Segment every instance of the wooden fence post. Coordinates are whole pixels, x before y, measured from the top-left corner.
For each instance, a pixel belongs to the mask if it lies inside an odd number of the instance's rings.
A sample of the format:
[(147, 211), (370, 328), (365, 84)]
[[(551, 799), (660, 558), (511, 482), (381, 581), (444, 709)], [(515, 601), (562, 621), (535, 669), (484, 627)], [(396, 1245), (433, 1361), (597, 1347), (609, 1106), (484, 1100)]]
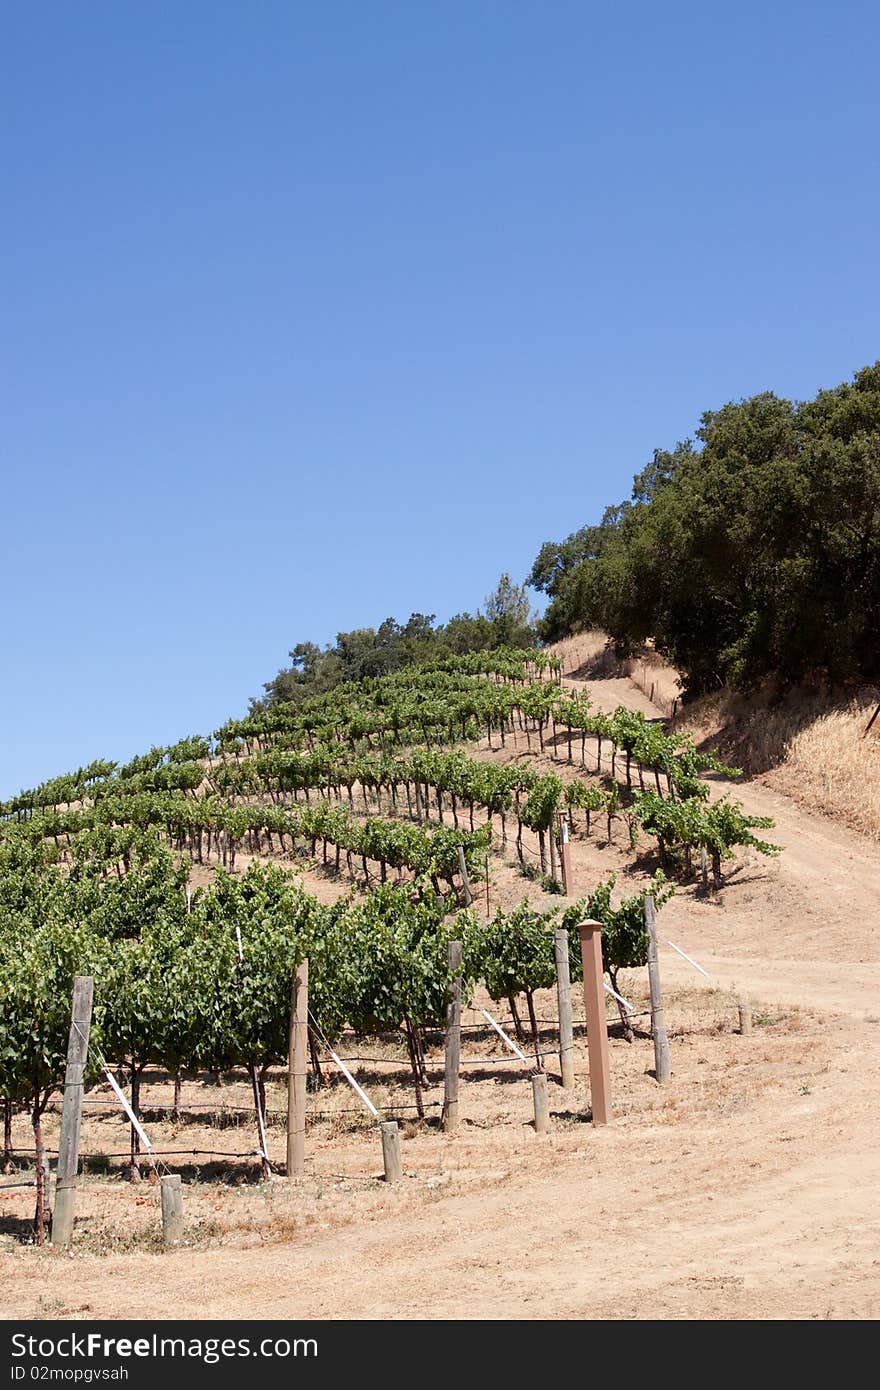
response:
[(594, 1127), (608, 1123), (611, 1117), (610, 1090), (610, 1074), (601, 941), (602, 923), (589, 920), (579, 924), (583, 967), (583, 983), (587, 1028), (592, 1120)]
[(652, 896), (647, 896), (644, 903), (645, 924), (648, 935), (647, 961), (651, 1002), (651, 1014), (655, 1061), (655, 1076), (658, 1083), (665, 1084), (670, 1078), (670, 1062), (668, 1038), (665, 1023), (657, 951), (655, 905)]
[(534, 1125), (536, 1133), (546, 1133), (549, 1129), (550, 1123), (546, 1073), (542, 1072), (537, 1072), (532, 1075), (532, 1081), (534, 1112)]
[(447, 1006), (445, 1045), (444, 1099), (441, 1122), (443, 1130), (450, 1134), (458, 1128), (459, 1114), (460, 1050), (461, 1036), (461, 983), (462, 945), (460, 941), (453, 941), (448, 944), (448, 962), (450, 977), (450, 997)]
[(557, 984), (557, 1002), (561, 1080), (562, 1088), (571, 1088), (574, 1084), (574, 1053), (568, 932), (564, 928), (554, 931), (554, 949)]
[(289, 1035), (287, 1146), (287, 1176), (290, 1180), (303, 1173), (305, 1160), (306, 1091), (307, 1069), (308, 1013), (308, 960), (304, 960), (295, 969), (292, 981)]
[(386, 1183), (393, 1183), (399, 1181), (402, 1177), (402, 1166), (400, 1148), (399, 1129), (397, 1121), (390, 1121), (381, 1123), (381, 1134), (385, 1179)]
[(571, 856), (569, 836), (569, 820), (566, 812), (558, 812), (563, 891), (565, 896), (571, 896), (573, 892), (573, 882), (571, 866)]
[(179, 1245), (183, 1238), (183, 1212), (181, 1178), (179, 1174), (161, 1176), (160, 1191), (163, 1238), (163, 1244), (167, 1247)]
[(93, 977), (76, 976), (73, 983), (72, 1004), (56, 1177), (56, 1190), (51, 1235), (53, 1244), (62, 1247), (68, 1245), (72, 1237), (78, 1164), (83, 1092), (83, 1077), (87, 1060), (93, 996)]

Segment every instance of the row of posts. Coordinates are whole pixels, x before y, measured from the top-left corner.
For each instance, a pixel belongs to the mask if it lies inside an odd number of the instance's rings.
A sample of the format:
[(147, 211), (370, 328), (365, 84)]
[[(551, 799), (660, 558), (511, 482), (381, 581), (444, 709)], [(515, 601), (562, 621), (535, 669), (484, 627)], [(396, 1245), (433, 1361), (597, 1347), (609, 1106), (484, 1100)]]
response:
[[(594, 1126), (607, 1124), (611, 1118), (609, 1053), (604, 997), (601, 940), (602, 924), (591, 920), (579, 924), (583, 971), (591, 1095), (591, 1116)], [(461, 979), (462, 945), (455, 940), (448, 946), (448, 961), (451, 984), (447, 1008), (445, 1038), (444, 1097), (441, 1122), (444, 1133), (455, 1133), (459, 1123), (460, 1054), (461, 1044)], [(562, 1086), (570, 1089), (574, 1084), (574, 1049), (568, 932), (562, 928), (554, 934), (559, 1030), (559, 1050)], [(381, 1124), (385, 1180), (393, 1183), (402, 1177), (398, 1123), (392, 1121)], [(532, 1078), (535, 1132), (544, 1134), (549, 1129), (550, 1119), (546, 1073), (537, 1071)]]
[[(93, 977), (77, 976), (74, 981), (52, 1228), (53, 1245), (68, 1246), (72, 1237), (76, 1180), (78, 1170), (84, 1072), (87, 1064), (93, 996)], [(304, 961), (295, 971), (292, 987), (289, 1038), (287, 1172), (293, 1177), (304, 1169), (308, 1025), (308, 962)], [(446, 1052), (446, 1086), (443, 1113), (443, 1129), (451, 1133), (457, 1128), (459, 1113), (460, 1013), (461, 999), (461, 943), (451, 943), (449, 961), (453, 986), (447, 1013)], [(567, 944), (563, 953), (557, 932), (556, 955), (559, 984), (560, 1050), (564, 1087), (573, 1084), (573, 1053)], [(166, 1244), (179, 1243), (182, 1230), (182, 1198), (179, 1175), (162, 1177), (161, 1201)], [(386, 1153), (386, 1177), (399, 1176), (399, 1143), (391, 1138), (392, 1123), (383, 1125), (383, 1149)], [(561, 813), (559, 833), (564, 892), (570, 892), (571, 872), (567, 818)], [(599, 1088), (599, 1112), (607, 1117), (607, 1038), (602, 1024), (604, 1069)], [(458, 851), (467, 902), (472, 901), (463, 850)], [(601, 973), (601, 947), (590, 947), (590, 960), (596, 950)], [(595, 1118), (598, 1104), (594, 1098), (594, 1123), (606, 1122)], [(598, 924), (584, 924), (598, 933)], [(593, 1053), (591, 1048), (591, 1076), (593, 1072)]]
[[(551, 876), (555, 878), (555, 850), (558, 845), (562, 880), (562, 889), (564, 897), (571, 895), (573, 887), (569, 833), (569, 820), (566, 812), (560, 810), (557, 814), (557, 829), (551, 831), (550, 839), (551, 853)], [(473, 901), (473, 897), (467, 867), (464, 847), (459, 845), (457, 853), (465, 907), (469, 907)], [(487, 862), (486, 891), (487, 916), (489, 913), (489, 883)]]
[[(87, 1060), (93, 989), (92, 977), (76, 977), (74, 983), (51, 1238), (55, 1246), (69, 1245), (72, 1235), (82, 1107), (83, 1077)], [(579, 924), (588, 1048), (592, 1124), (605, 1125), (611, 1120), (609, 1052), (605, 1006), (600, 922), (589, 920)], [(308, 960), (297, 966), (292, 979), (289, 1033), (287, 1175), (292, 1181), (304, 1172), (307, 1092), (308, 1006)], [(441, 1124), (449, 1135), (458, 1129), (461, 1037), (462, 946), (457, 940), (449, 945), (448, 961), (451, 984), (446, 1016), (444, 1097)], [(568, 932), (560, 928), (554, 935), (559, 1031), (559, 1051), (562, 1088), (571, 1089), (575, 1078)], [(649, 939), (648, 960), (656, 1080), (663, 1084), (670, 1076), (669, 1049), (661, 997), (653, 900), (645, 902), (645, 920)], [(183, 1231), (182, 1194), (179, 1174), (160, 1178), (163, 1235), (166, 1245), (180, 1244)], [(398, 1126), (395, 1120), (380, 1125), (386, 1181), (395, 1182), (402, 1176)], [(539, 1071), (532, 1078), (536, 1132), (545, 1132), (550, 1127), (546, 1075)], [(562, 834), (563, 868), (570, 883), (570, 865), (566, 863), (567, 835)], [(750, 1030), (751, 1017), (741, 1019), (742, 1031)]]
[[(578, 925), (581, 949), (591, 1096), (591, 1117), (594, 1127), (609, 1123), (611, 1116), (609, 1049), (605, 1008), (601, 938), (602, 924), (590, 919)], [(441, 1125), (446, 1133), (454, 1132), (459, 1123), (459, 1100), (461, 1013), (461, 942), (451, 942), (448, 949), (449, 974), (452, 982), (447, 1010), (445, 1042), (445, 1085)], [(554, 935), (561, 1086), (567, 1090), (575, 1083), (573, 1025), (568, 931), (559, 928)], [(651, 896), (645, 899), (645, 924), (648, 937), (648, 967), (656, 1082), (664, 1085), (670, 1078), (669, 1046), (663, 1007), (657, 949), (655, 905)], [(397, 1121), (382, 1124), (382, 1140), (386, 1181), (397, 1181), (402, 1175)], [(546, 1073), (537, 1071), (532, 1077), (535, 1133), (549, 1131), (550, 1119)], [(567, 824), (563, 821), (563, 872), (570, 883)], [(740, 1031), (751, 1031), (751, 1014), (740, 1008)]]
[[(602, 980), (601, 923), (589, 921), (579, 925), (582, 954), (590, 1072), (592, 1121), (594, 1125), (605, 1125), (611, 1118), (608, 1044)], [(446, 1019), (445, 1043), (444, 1092), (441, 1123), (444, 1133), (453, 1133), (458, 1129), (461, 1037), (461, 977), (462, 945), (455, 940), (448, 946), (448, 961), (451, 984)], [(574, 1086), (574, 1052), (568, 936), (565, 930), (555, 932), (554, 949), (556, 962), (559, 1023), (559, 1046), (562, 1086), (567, 1088)], [(381, 1123), (381, 1134), (385, 1180), (393, 1184), (403, 1178), (398, 1121)], [(550, 1120), (546, 1073), (537, 1071), (532, 1077), (535, 1132), (548, 1132)], [(304, 1131), (304, 1094), (301, 1111), (298, 1106), (288, 1131), (288, 1173), (292, 1178), (303, 1171), (305, 1151), (299, 1151), (298, 1167), (290, 1167), (291, 1135)], [(291, 1069), (291, 1088), (294, 1073)]]

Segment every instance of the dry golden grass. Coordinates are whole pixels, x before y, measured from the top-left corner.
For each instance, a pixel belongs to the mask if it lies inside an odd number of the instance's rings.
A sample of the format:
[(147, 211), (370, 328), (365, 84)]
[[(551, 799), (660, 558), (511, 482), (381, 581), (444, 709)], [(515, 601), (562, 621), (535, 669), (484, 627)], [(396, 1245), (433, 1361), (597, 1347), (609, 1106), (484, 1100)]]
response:
[(802, 804), (873, 837), (880, 838), (880, 720), (865, 738), (864, 731), (878, 700), (874, 691), (868, 690), (846, 700), (796, 690), (777, 700), (762, 695), (749, 700), (728, 696), (708, 696), (683, 710), (674, 727), (692, 733), (697, 741), (715, 747), (750, 776), (760, 776), (764, 782)]
[[(800, 801), (808, 804), (864, 833), (880, 839), (880, 743), (873, 729), (866, 738), (863, 731), (871, 715), (862, 703), (853, 701), (845, 705), (827, 710), (795, 730), (787, 740), (784, 763), (768, 775), (768, 780)], [(786, 719), (783, 713), (771, 721), (778, 729), (778, 736), (785, 738)]]
[(571, 637), (563, 639), (553, 645), (549, 651), (562, 658), (564, 674), (568, 675), (588, 669), (595, 675), (594, 667), (604, 664), (619, 666), (609, 648), (607, 634), (598, 630), (589, 630)]
[(602, 631), (589, 631), (556, 644), (554, 650), (565, 659), (565, 671), (590, 679), (626, 676), (662, 712), (671, 717), (675, 711), (675, 729), (691, 733), (698, 744), (712, 747), (751, 777), (758, 777), (777, 791), (864, 834), (880, 839), (880, 719), (866, 738), (864, 730), (880, 698), (880, 691), (870, 686), (846, 697), (796, 690), (781, 697), (769, 691), (748, 699), (724, 693), (704, 697), (682, 708), (678, 675), (652, 648), (625, 662), (617, 661)]

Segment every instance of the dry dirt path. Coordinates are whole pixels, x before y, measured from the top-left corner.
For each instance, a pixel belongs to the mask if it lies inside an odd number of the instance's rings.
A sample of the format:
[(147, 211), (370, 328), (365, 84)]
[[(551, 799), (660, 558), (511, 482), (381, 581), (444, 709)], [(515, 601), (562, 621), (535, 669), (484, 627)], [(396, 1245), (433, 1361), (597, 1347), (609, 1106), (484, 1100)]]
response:
[[(777, 862), (754, 856), (733, 876), (719, 903), (701, 901), (695, 893), (682, 893), (668, 910), (663, 922), (677, 930), (676, 942), (701, 962), (723, 986), (736, 986), (761, 998), (789, 1004), (801, 1003), (862, 1017), (880, 1012), (880, 856), (876, 844), (819, 814), (811, 814), (795, 802), (757, 782), (714, 782), (713, 795), (729, 791), (751, 814), (772, 816), (776, 825), (766, 836), (784, 849)], [(566, 679), (565, 685), (581, 689), (585, 683), (597, 708), (610, 712), (621, 704), (656, 718), (660, 713), (629, 679), (589, 680)], [(671, 979), (695, 979), (690, 967), (670, 954), (667, 970)]]
[[(194, 1317), (431, 1319), (508, 1318), (860, 1318), (880, 1315), (880, 1226), (875, 1198), (880, 1173), (875, 1097), (863, 1084), (880, 1062), (879, 1030), (841, 1020), (833, 1036), (834, 1066), (827, 1066), (826, 1039), (804, 1037), (803, 1077), (785, 1076), (757, 1098), (744, 1087), (720, 1111), (677, 1114), (675, 1077), (668, 1098), (652, 1116), (623, 1116), (605, 1131), (561, 1132), (543, 1141), (524, 1131), (509, 1167), (462, 1191), (389, 1190), (379, 1214), (359, 1225), (258, 1248), (183, 1250), (164, 1257), (141, 1254), (77, 1260), (78, 1302), (69, 1311), (73, 1317)], [(39, 1265), (22, 1254), (5, 1294), (31, 1313), (40, 1297), (60, 1289), (51, 1255)], [(775, 1050), (757, 1037), (749, 1066), (774, 1065)], [(543, 1146), (544, 1162), (534, 1157), (536, 1143)]]

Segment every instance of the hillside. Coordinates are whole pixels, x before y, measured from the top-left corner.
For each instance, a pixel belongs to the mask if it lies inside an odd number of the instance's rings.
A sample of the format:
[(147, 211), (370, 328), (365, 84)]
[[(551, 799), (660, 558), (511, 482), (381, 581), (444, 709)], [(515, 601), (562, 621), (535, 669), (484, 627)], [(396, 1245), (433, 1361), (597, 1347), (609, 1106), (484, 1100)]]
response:
[[(437, 1130), (443, 1036), (426, 1026), (425, 1123), (417, 1123), (403, 1037), (345, 1037), (353, 1071), (382, 1108), (403, 1121), (405, 1182), (393, 1190), (378, 1182), (376, 1133), (337, 1071), (311, 1099), (306, 1175), (296, 1184), (257, 1181), (246, 1074), (227, 1072), (220, 1093), (204, 1071), (186, 1072), (179, 1120), (157, 1107), (173, 1102), (171, 1078), (152, 1065), (144, 1074), (143, 1112), (156, 1147), (181, 1150), (188, 1214), (194, 1247), (163, 1257), (161, 1281), (152, 1280), (155, 1207), (142, 1185), (124, 1186), (126, 1125), (112, 1108), (85, 1116), (84, 1149), (119, 1155), (90, 1167), (81, 1197), (82, 1234), (78, 1257), (89, 1270), (84, 1304), (48, 1304), (53, 1256), (15, 1245), (34, 1198), (26, 1192), (5, 1192), (9, 1307), (19, 1314), (162, 1316), (167, 1306), (203, 1317), (341, 1314), (368, 1317), (749, 1317), (872, 1316), (880, 1307), (875, 1255), (877, 998), (880, 958), (869, 920), (880, 877), (870, 842), (753, 780), (732, 789), (748, 816), (774, 818), (766, 833), (783, 851), (775, 858), (746, 847), (726, 862), (719, 892), (682, 880), (661, 915), (661, 963), (672, 1042), (673, 1078), (665, 1089), (653, 1081), (644, 969), (620, 969), (616, 984), (633, 1009), (634, 1042), (625, 1042), (610, 998), (615, 1123), (605, 1131), (591, 1129), (583, 1033), (578, 1032), (576, 1090), (566, 1094), (554, 1082), (554, 994), (539, 987), (534, 1000), (551, 1084), (552, 1133), (532, 1134), (529, 1071), (468, 1011), (462, 1129), (453, 1136)], [(265, 825), (266, 812), (289, 814), (276, 798), (238, 780), (232, 808), (265, 816), (258, 856), (245, 819), (199, 840), (202, 861), (189, 871), (190, 886), (216, 891), (237, 836), (232, 881), (245, 885), (251, 863), (267, 858), (290, 872), (306, 893), (347, 913), (368, 900), (363, 865), (307, 852)], [(566, 733), (509, 718), (503, 746), (497, 725), (454, 745), (475, 766), (609, 789), (608, 749), (596, 777), (594, 737), (569, 762)], [(571, 865), (578, 895), (617, 875), (611, 904), (643, 891), (658, 862), (648, 836), (631, 849), (623, 813), (597, 813), (589, 837), (577, 806)], [(496, 814), (488, 882), (491, 913), (510, 912), (524, 897), (537, 914), (568, 904), (535, 876), (541, 850), (538, 832), (523, 827), (524, 871), (511, 840), (502, 853)], [(562, 649), (562, 696), (589, 691), (589, 719), (624, 706), (654, 721), (661, 712), (626, 675), (591, 675)], [(405, 792), (367, 788), (354, 774), (337, 799), (360, 834), (372, 820), (436, 835), (440, 817), (432, 807), (430, 827), (407, 816)], [(235, 771), (267, 753), (253, 747), (203, 760), (186, 800), (196, 807), (222, 765)], [(560, 699), (553, 682), (517, 685), (508, 673), (491, 684), (511, 701)], [(269, 1120), (283, 1102), (283, 1070), (265, 1073)], [(272, 1168), (283, 1167), (284, 1133), (274, 1120), (267, 1130)], [(738, 1035), (737, 998), (751, 999), (756, 1024), (750, 1036)], [(494, 1004), (479, 981), (476, 995), (514, 1033), (508, 1005)], [(368, 860), (369, 898), (381, 902), (379, 863)], [(458, 795), (459, 840), (467, 848), (471, 816)], [(445, 890), (454, 918), (460, 886), (453, 866)], [(27, 1148), (28, 1118), (14, 1120), (17, 1151)], [(478, 906), (485, 891), (478, 854), (471, 863)], [(666, 944), (670, 939), (711, 975), (708, 981)], [(455, 839), (449, 792), (442, 811), (447, 833)], [(58, 1118), (49, 1111), (44, 1122), (50, 1150)], [(712, 799), (730, 789), (710, 770)], [(615, 774), (626, 801), (623, 756)], [(126, 799), (148, 811), (143, 790)], [(246, 744), (252, 728), (226, 733)], [(522, 1003), (524, 1052), (531, 1053)]]

